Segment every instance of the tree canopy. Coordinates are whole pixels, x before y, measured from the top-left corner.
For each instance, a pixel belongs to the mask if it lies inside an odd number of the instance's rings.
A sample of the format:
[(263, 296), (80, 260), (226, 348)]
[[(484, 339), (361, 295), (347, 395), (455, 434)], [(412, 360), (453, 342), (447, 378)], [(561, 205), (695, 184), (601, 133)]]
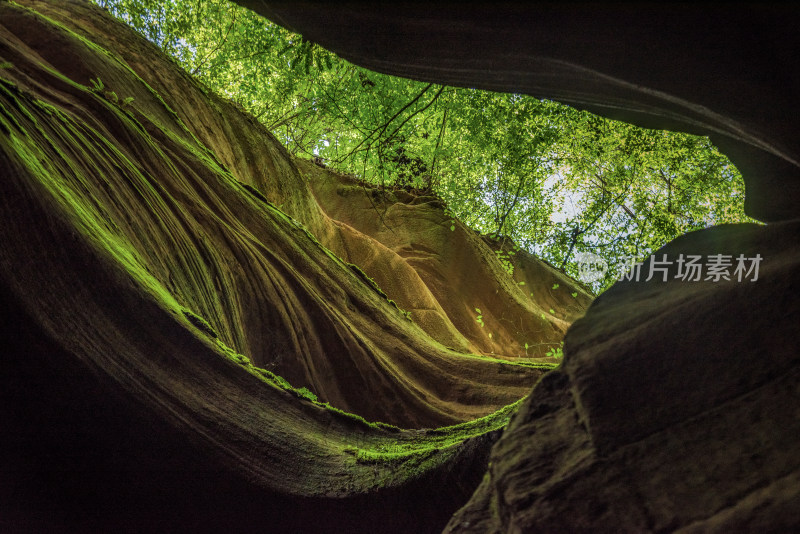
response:
[(95, 0), (160, 47), (208, 87), (233, 100), (266, 125), (295, 155), (313, 158), (319, 163), (383, 187), (403, 187), (441, 196), (451, 214), (479, 232), (491, 236), (503, 258), (522, 246), (573, 277), (579, 273), (574, 257), (583, 251), (597, 254), (611, 266), (605, 277), (591, 284), (595, 293), (604, 290), (618, 277), (617, 267), (631, 258), (642, 258), (682, 233), (716, 224), (749, 220), (743, 212), (744, 184), (736, 168), (704, 137), (666, 131), (649, 130), (602, 118), (558, 103), (529, 96), (450, 87), (384, 75), (357, 67), (303, 38), (227, 0)]

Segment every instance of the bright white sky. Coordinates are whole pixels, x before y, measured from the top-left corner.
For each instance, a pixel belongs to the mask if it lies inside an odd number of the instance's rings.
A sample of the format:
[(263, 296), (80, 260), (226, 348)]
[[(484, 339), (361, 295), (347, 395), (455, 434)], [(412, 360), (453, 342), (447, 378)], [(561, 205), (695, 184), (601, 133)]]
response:
[[(564, 223), (570, 218), (575, 216), (578, 211), (578, 207), (582, 198), (583, 194), (579, 192), (573, 192), (567, 191), (563, 198), (562, 206), (554, 212), (550, 217), (551, 221), (559, 223)], [(559, 181), (564, 180), (559, 172), (547, 178), (545, 185), (545, 189), (553, 189)]]

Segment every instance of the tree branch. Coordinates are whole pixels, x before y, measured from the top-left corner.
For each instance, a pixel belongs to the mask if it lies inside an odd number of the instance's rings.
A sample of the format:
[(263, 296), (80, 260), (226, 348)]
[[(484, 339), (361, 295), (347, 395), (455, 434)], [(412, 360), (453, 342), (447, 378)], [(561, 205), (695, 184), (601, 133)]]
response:
[(234, 11), (232, 20), (228, 27), (225, 35), (215, 48), (211, 50), (195, 68), (191, 72), (192, 76), (196, 75), (199, 70), (211, 57), (214, 54), (223, 46), (226, 44), (229, 35), (231, 30), (235, 23), (236, 19), (236, 12)]
[[(341, 163), (356, 152), (359, 148), (373, 136), (380, 131), (377, 138), (379, 139), (394, 120), (407, 109), (420, 99), (434, 84), (430, 83), (418, 94), (415, 97), (399, 110), (387, 121), (381, 126), (374, 129), (363, 139), (346, 155), (338, 159), (335, 163)], [(368, 151), (375, 141), (374, 140), (369, 142)]]

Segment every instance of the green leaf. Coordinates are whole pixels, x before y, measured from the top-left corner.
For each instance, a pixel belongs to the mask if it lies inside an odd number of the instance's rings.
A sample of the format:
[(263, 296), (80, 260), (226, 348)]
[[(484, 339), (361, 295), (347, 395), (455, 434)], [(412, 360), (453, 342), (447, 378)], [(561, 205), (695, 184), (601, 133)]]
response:
[(293, 42), (288, 42), (277, 54), (277, 56), (280, 57), (284, 55), (284, 54), (295, 46)]

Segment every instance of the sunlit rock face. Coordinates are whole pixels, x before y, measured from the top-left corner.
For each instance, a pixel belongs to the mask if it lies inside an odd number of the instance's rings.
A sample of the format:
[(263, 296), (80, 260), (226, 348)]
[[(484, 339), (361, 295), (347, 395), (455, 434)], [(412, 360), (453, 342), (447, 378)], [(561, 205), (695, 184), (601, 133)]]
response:
[(681, 255), (762, 257), (758, 280), (645, 281), (619, 283), (598, 299), (567, 334), (564, 365), (537, 385), (492, 452), (489, 472), (471, 501), (450, 520), (447, 532), (784, 532), (799, 528), (800, 458), (795, 448), (798, 428), (798, 226), (800, 199), (798, 95), (798, 10), (743, 6), (718, 10), (686, 6), (636, 8), (556, 4), (534, 8), (519, 4), (455, 9), (447, 4), (430, 8), (398, 3), (387, 9), (340, 8), (313, 1), (295, 4), (241, 2), (363, 66), (429, 81), (534, 94), (649, 127), (663, 127), (708, 135), (739, 166), (747, 185), (746, 207), (753, 217), (774, 223), (764, 227), (744, 225), (709, 229), (679, 238), (656, 253), (677, 260)]
[(318, 235), (325, 244), (344, 259), (360, 266), (432, 337), (446, 346), (508, 360), (545, 360), (546, 352), (560, 343), (568, 326), (585, 311), (592, 298), (584, 288), (548, 264), (521, 250), (511, 260), (513, 267), (510, 275), (497, 260), (495, 251), (502, 246), (454, 221), (445, 212), (439, 199), (402, 190), (383, 189), (363, 184), (351, 177), (335, 175), (306, 161), (301, 167), (320, 206), (332, 222)]

